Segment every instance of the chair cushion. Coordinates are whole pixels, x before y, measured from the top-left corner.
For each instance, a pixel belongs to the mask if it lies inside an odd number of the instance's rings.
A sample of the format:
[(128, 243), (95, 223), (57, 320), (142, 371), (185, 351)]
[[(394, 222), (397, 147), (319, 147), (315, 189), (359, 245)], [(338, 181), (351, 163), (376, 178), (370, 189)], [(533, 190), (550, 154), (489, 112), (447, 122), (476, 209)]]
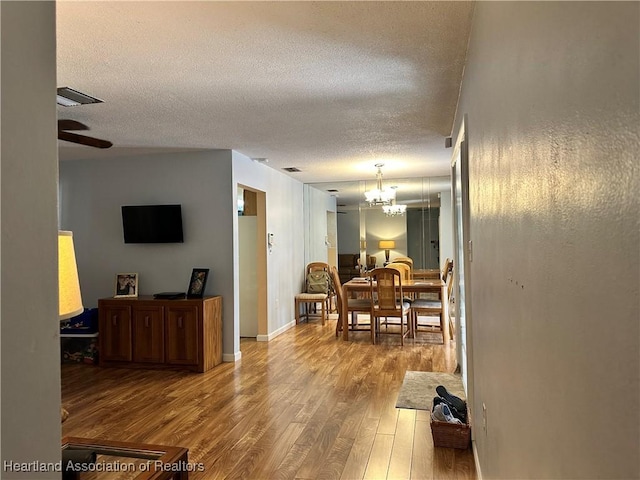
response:
[(371, 300), (369, 299), (350, 299), (352, 298), (348, 299), (348, 307), (351, 308), (357, 308), (370, 309), (371, 305)]
[(326, 299), (327, 299), (327, 294), (321, 293), (300, 293), (295, 296), (296, 299), (306, 301), (322, 301)]
[(443, 307), (440, 301), (433, 301), (421, 299), (416, 299), (412, 301), (411, 307), (415, 309), (439, 309)]

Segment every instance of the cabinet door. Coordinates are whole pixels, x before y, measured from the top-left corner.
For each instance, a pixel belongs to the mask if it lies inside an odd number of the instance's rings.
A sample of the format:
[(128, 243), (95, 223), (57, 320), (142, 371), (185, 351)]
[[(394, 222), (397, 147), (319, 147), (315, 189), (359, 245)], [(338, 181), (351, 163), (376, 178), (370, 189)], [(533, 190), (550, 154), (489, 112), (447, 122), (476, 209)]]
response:
[(133, 307), (133, 361), (147, 363), (164, 363), (164, 358), (165, 354), (164, 347), (164, 333), (163, 310), (162, 306), (150, 306), (146, 307)]
[(198, 308), (194, 306), (177, 307), (168, 306), (165, 311), (166, 343), (166, 362), (170, 364), (193, 365), (198, 365), (199, 351), (198, 314)]
[(101, 349), (99, 353), (100, 359), (106, 361), (132, 361), (132, 355), (131, 314), (131, 307), (128, 305), (109, 305), (100, 309), (100, 327), (99, 334)]

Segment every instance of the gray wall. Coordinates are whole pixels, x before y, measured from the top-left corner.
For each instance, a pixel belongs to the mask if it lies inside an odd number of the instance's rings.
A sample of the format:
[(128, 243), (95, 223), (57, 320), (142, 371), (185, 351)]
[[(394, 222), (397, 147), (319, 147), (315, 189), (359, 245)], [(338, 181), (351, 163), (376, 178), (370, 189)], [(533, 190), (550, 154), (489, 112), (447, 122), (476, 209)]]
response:
[[(464, 114), (468, 114), (471, 227), (474, 255), (470, 276), (472, 288), (473, 406), (477, 454), (484, 478), (638, 478), (640, 372), (639, 291), (639, 131), (639, 4), (635, 2), (477, 2), (455, 131)], [(487, 430), (481, 428), (481, 404), (487, 407)]]
[[(0, 2), (1, 33), (0, 50), (2, 76), (1, 91), (1, 255), (2, 271), (0, 299), (1, 309), (1, 429), (0, 446), (2, 462), (29, 462), (33, 461), (56, 462), (60, 459), (60, 356), (57, 285), (57, 156), (55, 90), (55, 2)], [(60, 473), (12, 473), (3, 467), (2, 478), (20, 478), (24, 479), (59, 478)]]
[[(206, 295), (222, 295), (226, 301), (234, 297), (233, 283), (227, 280), (233, 277), (233, 221), (236, 214), (236, 189), (232, 185), (232, 164), (230, 151), (199, 152), (60, 162), (61, 227), (73, 231), (80, 279), (85, 305), (95, 307), (99, 298), (112, 296), (114, 292), (115, 274), (119, 272), (137, 272), (139, 276), (139, 294), (146, 295), (164, 291), (186, 291), (193, 267), (210, 268), (210, 274), (206, 288)], [(123, 240), (121, 205), (168, 204), (182, 204), (184, 244), (125, 244)], [(223, 353), (233, 353), (234, 315), (233, 304), (225, 301), (223, 305)]]
[[(303, 225), (303, 184), (273, 169), (252, 161), (242, 154), (225, 150), (62, 162), (60, 168), (60, 194), (62, 227), (74, 231), (80, 279), (86, 306), (96, 306), (98, 298), (113, 296), (115, 276), (117, 272), (139, 272), (139, 291), (141, 295), (164, 291), (186, 291), (192, 267), (211, 268), (205, 294), (223, 296), (223, 351), (225, 362), (240, 359), (239, 328), (239, 297), (237, 187), (243, 185), (266, 193), (267, 231), (275, 234), (276, 244), (267, 258), (268, 339), (294, 324), (293, 297), (299, 290), (298, 277), (281, 272), (304, 272), (304, 232), (290, 225)], [(184, 235), (184, 244), (124, 244), (120, 206), (126, 205), (177, 203), (182, 204)], [(325, 205), (312, 213), (326, 219)]]
[(338, 252), (340, 254), (358, 254), (360, 251), (360, 213), (358, 208), (352, 209), (347, 209), (343, 207), (339, 210), (345, 213), (339, 213), (337, 216)]

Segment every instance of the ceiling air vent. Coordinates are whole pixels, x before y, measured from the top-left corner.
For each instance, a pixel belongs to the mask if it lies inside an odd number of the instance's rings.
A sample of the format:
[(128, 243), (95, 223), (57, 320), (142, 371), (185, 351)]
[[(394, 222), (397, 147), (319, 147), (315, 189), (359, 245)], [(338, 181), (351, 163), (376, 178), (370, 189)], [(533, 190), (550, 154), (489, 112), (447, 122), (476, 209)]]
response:
[(302, 171), (296, 167), (286, 167), (282, 169), (284, 170), (291, 173), (300, 172)]
[(89, 95), (67, 87), (57, 88), (57, 104), (65, 107), (76, 106), (85, 104), (100, 103), (104, 101)]
[(332, 193), (338, 193), (338, 190), (336, 189), (328, 189), (327, 192)]

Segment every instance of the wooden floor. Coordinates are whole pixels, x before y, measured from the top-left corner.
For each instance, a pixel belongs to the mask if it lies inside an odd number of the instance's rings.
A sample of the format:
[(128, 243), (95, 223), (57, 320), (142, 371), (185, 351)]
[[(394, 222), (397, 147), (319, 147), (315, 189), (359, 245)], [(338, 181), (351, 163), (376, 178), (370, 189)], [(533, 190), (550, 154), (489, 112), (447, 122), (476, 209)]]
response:
[(471, 450), (464, 451), (433, 447), (428, 412), (394, 408), (406, 370), (454, 372), (455, 366), (455, 344), (444, 348), (439, 335), (424, 333), (400, 346), (399, 337), (384, 336), (381, 344), (371, 345), (368, 332), (355, 332), (346, 343), (334, 337), (335, 320), (324, 326), (313, 322), (296, 326), (270, 342), (241, 341), (242, 360), (234, 364), (225, 363), (204, 374), (182, 372), (104, 368), (80, 364), (62, 366), (62, 404), (71, 414), (62, 427), (64, 435), (181, 446), (189, 448), (189, 461), (203, 463), (204, 471), (189, 474), (192, 480), (218, 479), (475, 479), (476, 475)]

